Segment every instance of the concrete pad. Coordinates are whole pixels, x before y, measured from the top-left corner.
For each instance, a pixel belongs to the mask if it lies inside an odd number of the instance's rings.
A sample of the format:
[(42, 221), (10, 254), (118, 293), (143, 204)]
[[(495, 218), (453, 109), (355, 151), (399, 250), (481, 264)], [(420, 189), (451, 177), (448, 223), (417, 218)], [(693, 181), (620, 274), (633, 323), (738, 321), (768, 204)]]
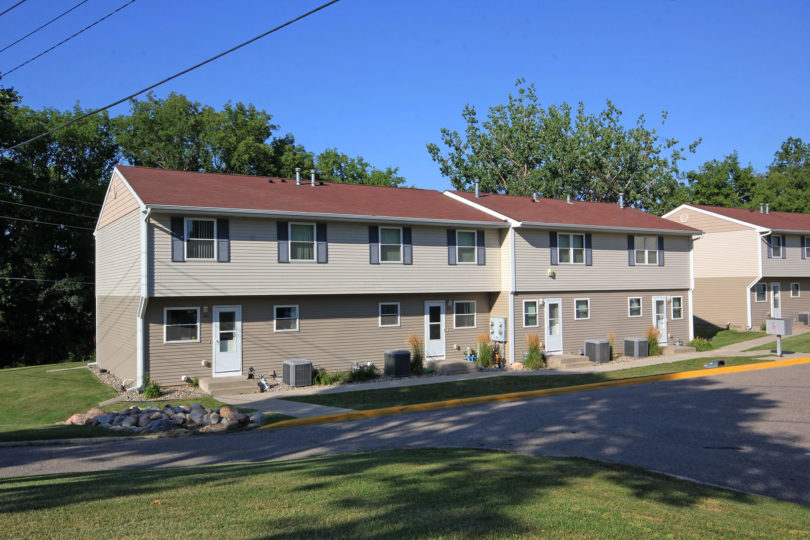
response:
[(254, 409), (263, 412), (269, 412), (281, 414), (298, 418), (316, 417), (349, 412), (353, 409), (348, 409), (311, 404), (284, 400), (275, 398), (259, 397), (252, 395), (234, 395), (230, 396), (222, 395), (217, 395), (216, 399), (232, 405)]

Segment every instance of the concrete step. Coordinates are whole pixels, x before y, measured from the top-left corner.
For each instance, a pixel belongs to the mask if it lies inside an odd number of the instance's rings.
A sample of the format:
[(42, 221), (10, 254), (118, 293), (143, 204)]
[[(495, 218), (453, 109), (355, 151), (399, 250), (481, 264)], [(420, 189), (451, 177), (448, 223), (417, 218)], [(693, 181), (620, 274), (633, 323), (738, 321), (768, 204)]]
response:
[(464, 360), (438, 360), (429, 362), (427, 366), (442, 375), (452, 375), (470, 373), (474, 373), (478, 371), (475, 363)]
[(547, 367), (553, 369), (562, 369), (560, 370), (579, 368), (584, 367), (588, 367), (596, 365), (585, 356), (569, 354), (565, 354), (561, 355), (547, 356)]
[(202, 390), (211, 394), (227, 394), (231, 395), (246, 394), (251, 394), (259, 390), (257, 380), (249, 380), (244, 376), (238, 376), (234, 377), (216, 377), (218, 378), (208, 377), (200, 378), (199, 383)]

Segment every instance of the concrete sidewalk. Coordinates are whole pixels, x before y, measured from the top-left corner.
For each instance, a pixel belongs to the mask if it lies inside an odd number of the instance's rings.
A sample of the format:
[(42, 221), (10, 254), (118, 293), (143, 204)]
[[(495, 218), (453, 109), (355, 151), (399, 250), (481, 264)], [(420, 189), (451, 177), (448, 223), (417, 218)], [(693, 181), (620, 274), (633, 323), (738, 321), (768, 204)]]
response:
[[(674, 362), (698, 358), (718, 358), (736, 356), (763, 356), (763, 360), (788, 359), (806, 357), (807, 353), (787, 353), (779, 358), (765, 350), (745, 352), (749, 349), (775, 341), (774, 336), (766, 336), (761, 338), (740, 342), (713, 351), (683, 353), (595, 365), (567, 370), (518, 371), (490, 370), (473, 373), (454, 375), (442, 375), (371, 381), (362, 383), (345, 384), (326, 388), (313, 386), (293, 390), (255, 394), (230, 395), (217, 393), (214, 397), (226, 403), (267, 412), (277, 413), (299, 418), (305, 418), (350, 412), (352, 410), (284, 400), (288, 397), (327, 394), (417, 386), (475, 379), (508, 376), (532, 376), (598, 373)], [(809, 330), (804, 328), (794, 329), (793, 335), (801, 335)]]

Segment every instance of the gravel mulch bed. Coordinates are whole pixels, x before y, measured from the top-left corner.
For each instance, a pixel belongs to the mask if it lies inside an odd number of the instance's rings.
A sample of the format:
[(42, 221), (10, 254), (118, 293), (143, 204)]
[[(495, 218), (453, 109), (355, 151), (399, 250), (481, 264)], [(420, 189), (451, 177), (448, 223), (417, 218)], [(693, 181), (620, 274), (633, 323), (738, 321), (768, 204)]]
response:
[[(143, 394), (134, 390), (126, 392), (122, 380), (118, 378), (108, 371), (100, 372), (97, 365), (88, 366), (101, 382), (115, 390), (119, 397), (119, 401), (150, 401), (143, 396)], [(161, 387), (162, 395), (156, 401), (187, 399), (191, 399), (201, 397), (208, 397), (211, 395), (197, 388), (186, 385), (181, 386)]]

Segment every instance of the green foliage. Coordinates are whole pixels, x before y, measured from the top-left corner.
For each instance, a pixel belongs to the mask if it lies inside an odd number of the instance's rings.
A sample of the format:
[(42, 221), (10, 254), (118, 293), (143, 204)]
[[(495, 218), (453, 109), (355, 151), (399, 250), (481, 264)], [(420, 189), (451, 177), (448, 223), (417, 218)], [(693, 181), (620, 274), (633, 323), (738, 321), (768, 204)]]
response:
[(731, 207), (745, 207), (753, 205), (754, 191), (761, 177), (750, 164), (746, 167), (741, 166), (737, 152), (733, 152), (722, 161), (712, 160), (705, 163), (696, 171), (689, 172), (686, 176), (688, 183), (678, 195), (677, 201), (673, 199), (672, 208), (682, 203), (697, 204)]
[(199, 382), (199, 377), (196, 376), (192, 378), (191, 385), (192, 388), (199, 388), (200, 380)]
[(538, 334), (529, 334), (526, 339), (528, 348), (528, 351), (523, 363), (525, 369), (534, 370), (542, 369), (546, 367), (546, 358), (541, 349), (540, 339)]
[[(655, 129), (647, 129), (643, 114), (630, 129), (622, 124), (622, 113), (610, 100), (599, 114), (586, 114), (584, 104), (579, 103), (575, 111), (567, 104), (542, 108), (533, 85), (519, 78), (517, 96), (510, 94), (507, 104), (490, 107), (486, 120), (479, 120), (476, 108), (466, 105), (461, 114), (467, 125), (464, 134), (445, 128), (441, 129), (441, 141), (448, 148), (445, 154), (434, 142), (427, 145), (428, 152), (438, 164), (441, 174), (448, 177), (456, 189), (470, 190), (475, 180), (480, 180), (481, 191), (525, 196), (535, 192), (545, 197), (560, 198), (568, 194), (578, 200), (616, 202), (621, 192), (630, 206), (660, 213), (678, 187), (678, 180), (681, 176), (678, 166), (685, 151), (674, 138), (661, 140)], [(699, 141), (695, 141), (687, 149), (693, 152)], [(666, 113), (662, 113), (661, 124), (666, 120)]]
[(654, 326), (650, 326), (646, 331), (645, 336), (648, 341), (648, 356), (658, 356), (662, 354), (662, 349), (659, 343), (660, 331), (656, 328)]
[(374, 168), (360, 156), (353, 158), (339, 152), (334, 148), (328, 148), (316, 157), (316, 167), (320, 173), (320, 178), (325, 181), (397, 187), (404, 183), (405, 179), (398, 175), (398, 168), (387, 167), (385, 171)]
[(327, 386), (331, 385), (337, 381), (334, 375), (329, 373), (326, 368), (314, 368), (312, 374), (313, 375), (312, 382), (313, 385), (320, 385)]
[(368, 363), (366, 364), (359, 364), (351, 368), (350, 375), (351, 379), (355, 382), (359, 382), (376, 379), (380, 376), (378, 368), (374, 364)]
[(697, 337), (688, 343), (689, 346), (695, 347), (696, 351), (700, 352), (704, 351), (713, 350), (714, 346), (710, 342), (708, 339)]
[(478, 353), (476, 361), (476, 365), (486, 368), (492, 367), (494, 361), (494, 357), (492, 347), (489, 342), (482, 342), (478, 344)]
[(146, 399), (155, 399), (160, 398), (162, 394), (161, 389), (158, 383), (151, 379), (144, 389), (143, 394)]
[(422, 337), (412, 334), (408, 336), (407, 342), (411, 353), (410, 364), (410, 375), (424, 375), (424, 350)]

